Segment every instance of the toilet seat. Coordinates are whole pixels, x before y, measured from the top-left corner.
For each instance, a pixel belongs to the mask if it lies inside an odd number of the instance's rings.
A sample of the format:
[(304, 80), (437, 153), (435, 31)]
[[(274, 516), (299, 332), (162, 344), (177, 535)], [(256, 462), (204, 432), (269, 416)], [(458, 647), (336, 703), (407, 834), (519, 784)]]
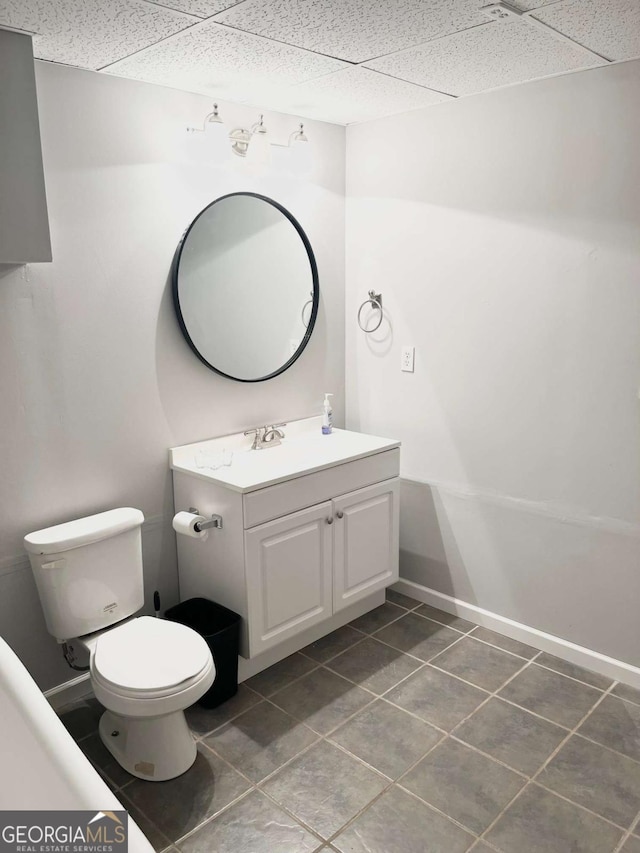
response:
[(118, 713), (130, 716), (148, 716), (182, 710), (197, 700), (214, 680), (215, 669), (210, 650), (205, 640), (192, 629), (178, 623), (143, 616), (131, 620), (98, 636), (91, 655), (90, 669), (95, 696), (106, 707)]

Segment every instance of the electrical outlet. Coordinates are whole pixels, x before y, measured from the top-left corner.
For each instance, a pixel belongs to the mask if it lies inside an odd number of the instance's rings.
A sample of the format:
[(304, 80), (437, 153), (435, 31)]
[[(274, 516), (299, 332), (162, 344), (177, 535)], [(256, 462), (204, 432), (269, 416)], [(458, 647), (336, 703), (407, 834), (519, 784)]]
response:
[(414, 372), (415, 348), (411, 346), (404, 346), (401, 351), (401, 371), (406, 372)]
[(295, 354), (295, 353), (298, 349), (300, 345), (300, 340), (294, 339), (290, 339), (289, 344), (289, 355), (291, 356)]

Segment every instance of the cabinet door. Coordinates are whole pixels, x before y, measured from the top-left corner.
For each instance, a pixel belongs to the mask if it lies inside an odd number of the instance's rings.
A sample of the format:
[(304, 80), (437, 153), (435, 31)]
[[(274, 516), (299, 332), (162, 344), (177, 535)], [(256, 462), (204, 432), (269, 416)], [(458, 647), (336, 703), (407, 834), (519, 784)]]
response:
[(399, 480), (395, 478), (345, 495), (333, 501), (334, 519), (334, 611), (336, 612), (393, 583), (398, 577), (399, 543), (398, 523), (399, 519)]
[(250, 652), (251, 658), (332, 615), (331, 543), (332, 519), (331, 502), (326, 502), (261, 525), (245, 532), (246, 571)]

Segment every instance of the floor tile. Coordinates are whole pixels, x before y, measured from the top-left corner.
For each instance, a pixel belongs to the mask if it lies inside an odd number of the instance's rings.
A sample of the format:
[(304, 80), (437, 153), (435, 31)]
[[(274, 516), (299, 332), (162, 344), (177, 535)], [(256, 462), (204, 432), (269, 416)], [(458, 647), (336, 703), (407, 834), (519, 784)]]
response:
[(640, 761), (640, 706), (625, 701), (617, 697), (607, 696), (580, 727), (579, 732), (585, 736), (602, 744)]
[(214, 709), (207, 709), (197, 704), (186, 709), (185, 714), (189, 727), (196, 736), (207, 734), (254, 705), (261, 701), (262, 697), (244, 685), (240, 683), (237, 694)]
[(76, 741), (96, 732), (100, 718), (105, 710), (95, 698), (87, 697), (63, 707), (59, 712), (59, 717), (67, 730)]
[(504, 702), (494, 697), (454, 731), (455, 736), (503, 762), (509, 766), (528, 775), (533, 775), (549, 757), (568, 733), (554, 724)]
[(151, 782), (137, 779), (125, 789), (126, 796), (173, 842), (192, 830), (202, 822), (219, 811), (251, 787), (248, 782), (204, 745), (199, 744), (196, 762), (186, 773), (174, 779), (163, 782)]
[(457, 615), (451, 614), (426, 604), (423, 604), (415, 611), (420, 615), (438, 622), (453, 628), (463, 633), (467, 633), (476, 627), (475, 623), (463, 619)]
[(447, 731), (451, 730), (482, 703), (487, 697), (487, 693), (429, 666), (420, 670), (386, 694), (385, 698), (402, 708)]
[(294, 680), (314, 669), (318, 665), (303, 654), (295, 653), (247, 680), (246, 684), (249, 688), (266, 697), (281, 689)]
[(602, 694), (594, 688), (584, 685), (557, 673), (540, 667), (533, 663), (500, 691), (501, 696), (544, 717), (568, 728), (573, 728), (595, 704)]
[(624, 827), (629, 827), (640, 810), (640, 763), (577, 736), (572, 736), (537, 778), (542, 785)]
[(346, 625), (325, 636), (313, 643), (302, 649), (301, 653), (306, 655), (319, 663), (323, 663), (344, 651), (362, 639), (361, 633)]
[(311, 853), (319, 848), (319, 840), (273, 803), (260, 791), (254, 791), (180, 843), (180, 850), (184, 853), (249, 853)]
[(101, 738), (97, 733), (81, 740), (78, 745), (94, 766), (118, 788), (126, 784), (136, 778), (130, 774), (120, 765), (103, 744)]
[(421, 602), (415, 599), (395, 591), (387, 587), (386, 594), (386, 599), (390, 602), (409, 610), (414, 609), (420, 606)]
[(323, 668), (319, 668), (273, 695), (271, 701), (318, 733), (325, 734), (339, 725), (373, 699), (373, 695), (341, 677)]
[(536, 661), (536, 664), (546, 667), (562, 674), (578, 680), (605, 691), (614, 681), (610, 678), (552, 655), (543, 652)]
[(640, 689), (638, 689), (622, 683), (618, 683), (611, 691), (613, 694), (626, 700), (634, 703), (640, 705)]
[(547, 792), (531, 783), (509, 808), (487, 835), (487, 841), (506, 853), (567, 853), (572, 850), (581, 853), (611, 853), (622, 836), (621, 831), (595, 816)]
[(412, 853), (464, 853), (473, 841), (473, 836), (409, 794), (394, 786), (367, 809), (341, 834), (333, 842), (334, 847), (342, 853)]
[(371, 634), (383, 627), (404, 614), (406, 612), (404, 608), (398, 607), (394, 604), (387, 602), (372, 610), (350, 623), (351, 626), (364, 633)]
[(475, 638), (491, 644), (511, 653), (518, 655), (527, 659), (531, 659), (537, 655), (539, 650), (533, 647), (486, 628), (479, 626), (472, 631), (471, 635)]
[(392, 779), (396, 779), (439, 741), (443, 735), (430, 725), (383, 701), (376, 701), (334, 732), (331, 736), (331, 740), (339, 744), (349, 751)]
[(255, 706), (205, 738), (204, 742), (235, 768), (255, 782), (259, 782), (316, 740), (318, 736), (308, 728), (269, 702), (263, 702)]
[(435, 748), (406, 775), (401, 779), (399, 784), (463, 825), (476, 834), (482, 834), (527, 782), (523, 777), (468, 747), (448, 738)]
[(480, 687), (492, 692), (499, 688), (520, 669), (525, 665), (525, 661), (508, 653), (473, 639), (466, 637), (432, 660), (432, 664)]
[(166, 849), (171, 846), (170, 840), (164, 835), (160, 831), (126, 796), (125, 792), (119, 792), (116, 796), (133, 819), (157, 853)]
[(627, 840), (621, 849), (620, 853), (640, 853), (640, 838), (631, 836)]
[(332, 660), (326, 666), (344, 677), (377, 694), (382, 694), (420, 667), (422, 663), (398, 650), (379, 642), (375, 639), (368, 637)]
[(322, 741), (283, 769), (265, 783), (264, 790), (285, 808), (327, 840), (385, 788), (387, 783), (385, 779), (330, 743)]
[(408, 653), (424, 661), (428, 660), (461, 638), (461, 634), (447, 627), (417, 615), (413, 612), (409, 612), (400, 619), (383, 628), (375, 634), (375, 638), (400, 650)]

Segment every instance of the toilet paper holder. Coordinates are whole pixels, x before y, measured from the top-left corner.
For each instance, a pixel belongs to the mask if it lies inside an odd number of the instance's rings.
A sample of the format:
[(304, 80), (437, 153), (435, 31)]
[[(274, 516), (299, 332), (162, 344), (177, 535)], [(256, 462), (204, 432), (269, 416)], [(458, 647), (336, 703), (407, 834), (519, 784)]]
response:
[[(209, 520), (198, 522), (193, 526), (197, 533), (212, 528), (223, 529), (223, 520), (221, 515), (216, 514), (212, 514)], [(198, 509), (190, 506), (189, 512), (197, 515), (201, 515)]]

